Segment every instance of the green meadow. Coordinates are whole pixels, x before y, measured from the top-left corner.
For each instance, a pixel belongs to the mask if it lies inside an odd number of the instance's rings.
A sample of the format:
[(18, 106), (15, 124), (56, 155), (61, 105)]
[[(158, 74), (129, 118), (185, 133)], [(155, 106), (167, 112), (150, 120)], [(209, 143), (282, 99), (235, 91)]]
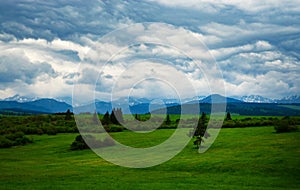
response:
[[(197, 189), (259, 189), (263, 190), (284, 189), (300, 189), (300, 132), (282, 133), (276, 133), (272, 126), (267, 127), (227, 128), (222, 128), (219, 135), (211, 148), (203, 154), (199, 154), (191, 141), (186, 148), (172, 159), (154, 167), (139, 169), (127, 168), (111, 164), (98, 156), (90, 150), (70, 151), (70, 145), (78, 134), (74, 133), (62, 133), (55, 135), (27, 135), (34, 139), (33, 143), (21, 146), (0, 149), (0, 189), (10, 190), (21, 189), (102, 189)], [(149, 147), (161, 142), (172, 134), (175, 129), (161, 129), (153, 132), (136, 134), (129, 131), (110, 133), (114, 138), (125, 144), (131, 145), (135, 144), (139, 147)]]

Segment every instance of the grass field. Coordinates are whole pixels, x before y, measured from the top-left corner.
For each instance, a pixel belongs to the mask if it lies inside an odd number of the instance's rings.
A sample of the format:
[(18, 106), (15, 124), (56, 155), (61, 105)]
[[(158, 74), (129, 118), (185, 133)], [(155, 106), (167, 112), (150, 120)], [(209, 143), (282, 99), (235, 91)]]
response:
[[(137, 169), (125, 168), (111, 164), (100, 158), (90, 150), (76, 151), (70, 151), (69, 147), (77, 134), (58, 134), (54, 136), (42, 135), (43, 136), (33, 135), (34, 143), (32, 144), (4, 149), (0, 149), (0, 189), (118, 189), (229, 189), (271, 189), (300, 189), (300, 132), (276, 134), (273, 127), (251, 127), (247, 128), (222, 129), (217, 139), (211, 148), (203, 154), (198, 154), (197, 150), (193, 148), (192, 142), (179, 154), (168, 162), (151, 168)], [(133, 139), (132, 133), (128, 131), (111, 134), (123, 143), (136, 144), (147, 147), (166, 138), (172, 133), (172, 129), (156, 130), (151, 134), (153, 141), (143, 141), (143, 137)]]

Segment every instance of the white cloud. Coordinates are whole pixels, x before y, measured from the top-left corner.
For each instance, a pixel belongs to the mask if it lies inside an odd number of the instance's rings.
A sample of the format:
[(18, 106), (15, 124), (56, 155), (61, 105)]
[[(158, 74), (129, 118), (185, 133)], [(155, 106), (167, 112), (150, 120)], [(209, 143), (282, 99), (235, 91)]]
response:
[(263, 75), (258, 75), (254, 77), (247, 76), (240, 73), (234, 73), (236, 77), (240, 78), (242, 82), (238, 84), (234, 84), (227, 82), (226, 85), (226, 90), (229, 95), (233, 96), (242, 94), (247, 95), (259, 94), (266, 97), (275, 98), (280, 98), (284, 96), (289, 92), (289, 94), (299, 93), (299, 88), (300, 88), (299, 84), (300, 80), (294, 77), (296, 74), (295, 72), (285, 73), (280, 72), (276, 71), (271, 71)]
[(298, 73), (300, 72), (300, 64), (298, 60), (275, 50), (268, 50), (261, 52), (250, 51), (248, 52), (240, 52), (228, 57), (224, 60), (218, 62), (222, 69), (226, 84), (226, 88), (229, 95), (245, 95), (258, 94), (272, 98), (279, 98), (288, 94), (298, 94), (300, 90)]
[[(76, 77), (76, 75), (69, 75), (77, 72), (77, 68), (80, 60), (74, 61), (73, 57), (81, 54), (83, 59), (88, 48), (74, 43), (56, 39), (51, 42), (48, 42), (43, 39), (24, 39), (22, 40), (15, 40), (4, 42), (0, 42), (0, 63), (1, 83), (6, 82), (6, 85), (1, 87), (1, 93), (5, 93), (10, 92), (6, 95), (9, 96), (13, 92), (20, 94), (25, 93), (32, 94), (32, 92), (41, 97), (66, 95), (71, 95), (72, 86), (68, 84), (64, 77), (69, 74), (68, 82), (72, 81), (71, 76)], [(74, 54), (68, 55), (68, 52), (74, 52)]]
[(196, 9), (203, 11), (214, 13), (223, 8), (225, 8), (229, 6), (232, 6), (243, 11), (254, 13), (275, 9), (283, 9), (286, 11), (296, 11), (300, 9), (299, 1), (295, 0), (288, 0), (284, 1), (278, 0), (267, 0), (263, 1), (255, 0), (246, 1), (240, 0), (185, 0), (187, 1), (175, 0), (171, 1), (167, 0), (148, 0), (152, 2), (154, 1), (163, 5), (174, 7), (183, 7), (187, 8)]
[(214, 49), (210, 50), (210, 51), (214, 57), (218, 60), (221, 60), (227, 57), (228, 57), (232, 56), (236, 54), (240, 54), (246, 52), (261, 52), (273, 49), (275, 48), (268, 42), (266, 41), (258, 41), (253, 44), (248, 44), (240, 46), (230, 47), (222, 48), (218, 49)]
[[(136, 93), (136, 90), (141, 93), (140, 96), (149, 97), (150, 95), (157, 98), (162, 97), (166, 97), (170, 96), (175, 97), (174, 92), (177, 92), (179, 97), (188, 97), (193, 93), (192, 89), (193, 89), (192, 81), (189, 80), (186, 74), (177, 70), (174, 66), (148, 60), (149, 61), (143, 61), (132, 64), (125, 70), (121, 74), (116, 80), (113, 87), (113, 94), (119, 96), (129, 96), (132, 90)], [(172, 91), (167, 89), (174, 89)]]

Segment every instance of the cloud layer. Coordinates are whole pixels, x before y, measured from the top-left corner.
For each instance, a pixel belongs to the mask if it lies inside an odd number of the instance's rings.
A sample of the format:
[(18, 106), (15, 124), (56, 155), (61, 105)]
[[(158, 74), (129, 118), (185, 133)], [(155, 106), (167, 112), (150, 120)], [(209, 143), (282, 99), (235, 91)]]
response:
[[(0, 99), (16, 94), (45, 97), (71, 96), (74, 83), (79, 83), (86, 87), (86, 93), (96, 92), (100, 98), (106, 99), (110, 98), (110, 90), (116, 85), (121, 85), (125, 89), (131, 88), (129, 84), (142, 77), (148, 69), (158, 63), (152, 59), (160, 60), (166, 66), (154, 67), (152, 71), (164, 71), (165, 78), (171, 78), (175, 73), (188, 79), (197, 91), (198, 95), (206, 95), (210, 93), (205, 74), (211, 75), (216, 68), (211, 68), (212, 73), (203, 72), (186, 53), (205, 61), (209, 57), (207, 52), (198, 53), (194, 40), (190, 36), (197, 38), (206, 44), (222, 73), (227, 94), (231, 96), (257, 94), (273, 98), (278, 98), (292, 94), (300, 94), (300, 82), (299, 78), (300, 68), (300, 4), (297, 0), (279, 1), (230, 1), (222, 0), (214, 1), (210, 0), (200, 1), (196, 0), (180, 1), (151, 0), (147, 1), (103, 1), (93, 0), (89, 1), (61, 0), (39, 1), (14, 0), (0, 2)], [(168, 87), (160, 81), (146, 81), (136, 86), (135, 95), (155, 97), (162, 96), (168, 96)], [(118, 38), (107, 41), (103, 40), (111, 32), (126, 27), (135, 24), (131, 31), (127, 30), (118, 33)], [(141, 64), (126, 75), (122, 72), (128, 68), (128, 63), (137, 61), (149, 66), (145, 69)], [(125, 41), (136, 40), (137, 35), (140, 41), (148, 41), (149, 43), (134, 44), (122, 50)], [(176, 43), (177, 47), (171, 47), (164, 44), (158, 44), (157, 36)], [(104, 63), (115, 53), (115, 57), (104, 67), (98, 63)], [(142, 22), (160, 22), (152, 24), (146, 29)], [(120, 90), (119, 96), (126, 96), (125, 91)], [(223, 81), (215, 80), (214, 85), (220, 85)], [(170, 24), (169, 27), (161, 27), (160, 23)]]

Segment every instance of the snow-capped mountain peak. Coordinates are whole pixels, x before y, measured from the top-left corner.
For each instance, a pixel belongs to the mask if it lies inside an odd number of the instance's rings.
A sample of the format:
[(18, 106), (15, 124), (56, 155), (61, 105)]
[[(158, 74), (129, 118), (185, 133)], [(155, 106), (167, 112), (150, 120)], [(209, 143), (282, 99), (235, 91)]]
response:
[(272, 99), (268, 98), (258, 95), (251, 95), (247, 96), (243, 96), (238, 99), (242, 101), (244, 102), (255, 103), (272, 103), (276, 102)]
[(300, 103), (300, 95), (289, 95), (291, 96), (287, 96), (279, 100), (276, 101), (279, 103)]
[(29, 102), (34, 101), (40, 99), (37, 97), (30, 97), (22, 96), (18, 94), (15, 95), (11, 97), (5, 98), (4, 101), (16, 101), (21, 103), (25, 102)]

